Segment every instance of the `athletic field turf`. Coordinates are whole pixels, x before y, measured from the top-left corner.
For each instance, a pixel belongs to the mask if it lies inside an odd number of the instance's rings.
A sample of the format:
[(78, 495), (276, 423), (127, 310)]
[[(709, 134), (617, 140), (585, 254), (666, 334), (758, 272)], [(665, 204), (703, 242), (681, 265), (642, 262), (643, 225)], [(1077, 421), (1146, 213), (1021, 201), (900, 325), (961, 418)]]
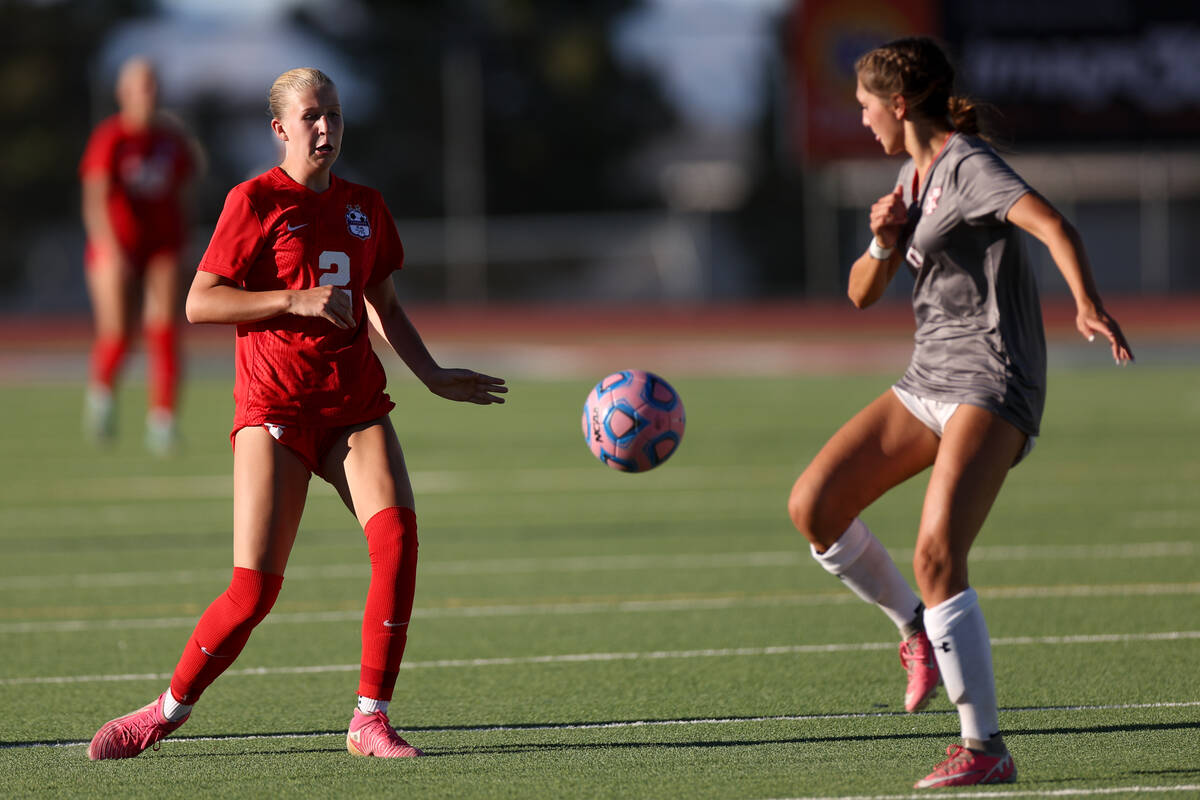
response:
[[(125, 762), (90, 763), (85, 745), (102, 722), (147, 703), (163, 690), (195, 618), (229, 580), (231, 518), (230, 374), (194, 377), (187, 387), (183, 454), (155, 460), (140, 449), (141, 384), (123, 390), (123, 441), (109, 454), (80, 447), (80, 386), (61, 381), (0, 386), (0, 415), (5, 421), (0, 493), (0, 797), (652, 797), (659, 798), (906, 797), (957, 738), (957, 719), (942, 692), (926, 712), (906, 716), (895, 629), (814, 564), (784, 512), (790, 483), (823, 440), (854, 410), (886, 387), (896, 375), (729, 378), (673, 375), (668, 364), (612, 364), (656, 369), (672, 380), (686, 402), (689, 426), (679, 453), (656, 473), (628, 475), (608, 471), (586, 452), (578, 419), (589, 380), (513, 379), (509, 405), (481, 409), (439, 401), (391, 368), (396, 422), (418, 493), (421, 557), (414, 622), (391, 717), (429, 757), (392, 764), (348, 756), (344, 739), (357, 681), (359, 619), (367, 582), (365, 543), (351, 518), (325, 486), (315, 481), (280, 600), (233, 667), (208, 690), (189, 722), (157, 750)], [(1055, 367), (1041, 442), (1012, 474), (973, 552), (972, 574), (993, 636), (1001, 719), (1020, 773), (1017, 785), (956, 792), (967, 797), (1197, 797), (1200, 790), (1200, 375), (1194, 365), (1140, 364), (1131, 368)], [(863, 515), (907, 573), (924, 480), (918, 477)]]

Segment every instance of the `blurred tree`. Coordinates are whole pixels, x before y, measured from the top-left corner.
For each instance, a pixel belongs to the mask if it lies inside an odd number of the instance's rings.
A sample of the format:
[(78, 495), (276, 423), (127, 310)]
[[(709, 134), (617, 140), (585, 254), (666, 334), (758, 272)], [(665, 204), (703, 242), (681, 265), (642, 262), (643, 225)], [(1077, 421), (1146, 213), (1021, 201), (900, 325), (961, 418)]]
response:
[[(789, 127), (791, 120), (786, 98), (790, 96), (779, 63), (762, 70), (764, 83), (760, 90), (766, 99), (756, 127), (757, 145), (754, 149), (762, 156), (745, 203), (734, 216), (734, 227), (742, 244), (758, 268), (758, 290), (766, 296), (780, 296), (801, 292), (805, 285), (805, 260), (803, 174), (793, 153)], [(775, 18), (776, 58), (785, 61), (794, 57), (790, 50), (796, 38), (789, 33), (789, 16), (785, 13)]]
[(0, 214), (0, 235), (6, 245), (0, 258), (0, 295), (11, 293), (26, 279), (25, 262), (31, 234), (55, 222), (79, 217), (79, 188), (75, 170), (94, 120), (88, 73), (89, 61), (105, 30), (123, 17), (145, 10), (146, 2), (114, 0), (106, 3), (86, 2), (35, 3), (10, 1), (3, 4), (4, 22), (0, 32), (0, 81), (6, 88), (5, 102), (0, 105), (0, 122), (5, 132), (5, 145), (0, 150), (0, 171), (5, 177), (4, 206)]
[[(653, 77), (622, 65), (614, 55), (610, 34), (615, 23), (643, 0), (584, 0), (572, 4), (529, 0), (331, 0), (291, 5), (290, 17), (342, 51), (361, 77), (373, 84), (375, 104), (367, 115), (347, 108), (347, 152), (339, 166), (341, 175), (380, 187), (397, 217), (436, 217), (447, 213), (530, 214), (661, 206), (654, 181), (634, 180), (634, 156), (676, 124), (674, 114)], [(14, 305), (37, 276), (39, 302), (46, 303), (48, 285), (73, 274), (82, 253), (77, 164), (89, 132), (98, 119), (114, 109), (110, 90), (90, 74), (109, 32), (130, 19), (164, 13), (156, 0), (2, 0), (5, 15), (0, 70), (9, 94), (2, 111), (7, 143), (0, 153), (7, 188), (0, 228), (7, 245), (0, 259), (0, 307)], [(247, 110), (222, 97), (200, 97), (174, 109), (190, 122), (201, 143), (212, 147)], [(197, 224), (211, 224), (230, 185), (248, 177), (216, 148), (210, 151), (209, 172), (197, 188)], [(447, 74), (463, 78), (456, 103), (446, 105)], [(45, 269), (48, 244), (56, 261), (55, 269)]]
[[(485, 208), (488, 214), (542, 213), (627, 208), (661, 204), (660, 198), (646, 194), (645, 183), (627, 180), (629, 160), (639, 148), (674, 125), (674, 114), (652, 77), (623, 68), (613, 54), (609, 30), (616, 19), (636, 6), (640, 0), (592, 0), (570, 4), (524, 0), (460, 0), (456, 2), (361, 0), (369, 23), (347, 31), (324, 28), (375, 82), (381, 96), (373, 120), (348, 119), (348, 136), (354, 136), (354, 163), (371, 166), (370, 180), (383, 189), (395, 214), (423, 216), (443, 214), (447, 203), (443, 168), (447, 141), (444, 75), (446, 53), (466, 53), (462, 68), (479, 70)], [(300, 12), (300, 18), (318, 29), (325, 24), (313, 12)]]
[(651, 76), (627, 71), (613, 56), (610, 31), (613, 21), (638, 3), (631, 0), (595, 0), (581, 4), (511, 2), (494, 4), (483, 52), (486, 72), (488, 191), (489, 206), (497, 212), (593, 210), (662, 204), (659, 195), (642, 193), (656, 182), (629, 180), (627, 162), (639, 149), (674, 125), (674, 114)]

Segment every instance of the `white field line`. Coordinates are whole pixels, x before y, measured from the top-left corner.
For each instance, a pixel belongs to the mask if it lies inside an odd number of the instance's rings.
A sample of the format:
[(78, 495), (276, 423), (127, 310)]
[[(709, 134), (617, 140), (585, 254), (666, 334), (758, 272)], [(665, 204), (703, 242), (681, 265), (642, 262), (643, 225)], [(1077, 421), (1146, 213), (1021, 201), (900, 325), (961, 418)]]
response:
[[(913, 716), (905, 711), (786, 715), (769, 715), (746, 717), (728, 717), (633, 720), (586, 723), (534, 723), (526, 724), (404, 728), (425, 733), (448, 733), (545, 732), (624, 729), (630, 728), (746, 724), (770, 722), (801, 722), (847, 720)], [(1200, 707), (1200, 701), (1163, 701), (1159, 702), (1128, 704), (1104, 704), (1000, 708), (1004, 714), (1147, 710), (1151, 709)], [(345, 736), (344, 731), (339, 730), (324, 732), (231, 735), (227, 736), (171, 736), (171, 742), (193, 742), (306, 739)], [(86, 740), (48, 743), (0, 743), (0, 749), (21, 749), (40, 746), (61, 747), (85, 746)], [(956, 715), (958, 711), (951, 709), (917, 712), (923, 716), (943, 716)], [(928, 798), (927, 794), (916, 797)]]
[[(857, 597), (847, 592), (834, 593), (749, 596), (689, 597), (657, 599), (458, 606), (414, 609), (413, 619), (479, 618), (523, 616), (564, 616), (568, 615), (713, 611), (740, 608), (757, 608), (836, 605), (859, 602)], [(979, 595), (986, 599), (1040, 599), (1193, 595), (1200, 594), (1200, 582), (1191, 583), (996, 587), (978, 589)], [(78, 620), (50, 620), (0, 623), (0, 634), (30, 634), (112, 630), (144, 630), (194, 627), (197, 615), (168, 617)], [(363, 612), (356, 610), (308, 612), (276, 612), (267, 617), (262, 624), (295, 624), (338, 623), (360, 620)]]
[[(777, 486), (779, 491), (786, 491), (794, 477), (789, 468), (776, 465), (732, 466), (678, 466), (646, 479), (629, 480), (597, 471), (594, 466), (570, 468), (528, 468), (497, 470), (415, 470), (410, 475), (417, 496), (463, 493), (502, 493), (661, 494), (671, 492), (746, 492)], [(61, 500), (99, 502), (232, 499), (232, 473), (215, 475), (106, 477), (76, 478), (58, 481), (11, 481), (0, 489), (0, 505), (26, 501), (31, 497)], [(1118, 526), (1137, 529), (1194, 528), (1200, 521), (1200, 511), (1189, 509), (1128, 510), (1115, 521)], [(14, 516), (20, 522), (42, 514), (62, 513), (61, 507), (37, 505), (4, 509), (3, 517)], [(315, 480), (309, 494), (336, 496), (326, 484)]]
[[(1150, 786), (1090, 787), (1054, 789), (1018, 789), (970, 790), (953, 796), (961, 798), (1050, 798), (1099, 797), (1112, 795), (1161, 794), (1182, 794), (1194, 797), (1200, 790), (1200, 784), (1174, 784), (1176, 785)], [(778, 800), (928, 800), (931, 795), (927, 792), (906, 794), (841, 796), (812, 796), (784, 798)]]
[[(103, 531), (104, 537), (145, 536), (129, 530), (149, 514), (178, 510), (178, 500), (132, 501), (122, 504), (67, 504), (60, 502), (52, 506), (6, 506), (6, 501), (0, 496), (0, 538), (6, 538), (10, 532), (36, 538), (36, 532), (48, 529)], [(761, 495), (748, 494), (763, 487), (718, 487), (665, 490), (654, 495), (652, 504), (643, 503), (638, 510), (638, 519), (646, 523), (726, 522), (737, 525), (772, 526), (781, 520), (773, 500), (764, 505)], [(1193, 530), (1200, 526), (1200, 512), (1169, 510), (1162, 512), (1134, 512), (1111, 517), (1109, 527), (1115, 530)], [(578, 505), (578, 497), (565, 493), (549, 494), (550, 501), (536, 504), (537, 514), (526, 519), (522, 526), (563, 529), (567, 503)], [(455, 525), (472, 522), (494, 513), (486, 503), (461, 503), (454, 510)], [(587, 522), (592, 526), (616, 524), (610, 512), (609, 517), (590, 517)], [(163, 530), (160, 536), (189, 536), (187, 531)], [(320, 494), (320, 489), (310, 490), (310, 498)], [(335, 498), (331, 490), (326, 490), (330, 498)]]
[[(462, 659), (449, 659), (403, 662), (401, 669), (445, 669), (498, 667), (548, 664), (593, 663), (732, 657), (754, 657), (784, 655), (803, 655), (891, 650), (897, 646), (894, 642), (841, 643), (732, 648), (714, 648), (676, 651), (610, 652)], [(1200, 640), (1200, 631), (1172, 631), (1155, 633), (1115, 634), (993, 638), (991, 646), (1100, 644)], [(0, 679), (0, 686), (128, 682), (145, 680), (162, 681), (171, 679), (171, 673), (12, 677)], [(280, 667), (252, 667), (226, 670), (224, 676), (243, 676), (305, 675), (359, 671), (360, 664), (345, 664)]]
[[(481, 559), (425, 562), (420, 567), (422, 575), (474, 575), (532, 573), (536, 574), (636, 570), (750, 568), (775, 568), (807, 564), (811, 558), (804, 549), (793, 550), (702, 554), (678, 554)], [(1131, 544), (1006, 546), (1002, 545), (981, 545), (972, 549), (971, 562), (1183, 558), (1200, 555), (1200, 546), (1192, 540)], [(218, 582), (228, 580), (230, 568), (199, 570), (156, 570), (116, 573), (74, 573), (32, 576), (11, 576), (0, 578), (0, 590), (34, 590), (48, 587), (105, 588), (145, 585), (175, 585), (185, 583)], [(289, 580), (362, 578), (369, 573), (365, 563), (290, 567), (287, 574)], [(896, 549), (891, 552), (899, 564), (912, 561), (912, 549)]]
[[(416, 470), (409, 474), (417, 495), (468, 492), (553, 492), (576, 491), (587, 493), (659, 492), (678, 489), (727, 488), (733, 483), (744, 488), (761, 487), (772, 478), (785, 487), (792, 479), (789, 472), (770, 466), (734, 467), (681, 466), (647, 480), (622, 480), (625, 476), (613, 476), (589, 466), (577, 468), (524, 468), (507, 470)], [(159, 500), (174, 499), (183, 500), (233, 498), (233, 482), (231, 472), (218, 475), (110, 477), (75, 478), (60, 481), (14, 482), (0, 489), (0, 500), (20, 500), (35, 496), (83, 501)], [(309, 492), (334, 494), (323, 482), (314, 481)]]

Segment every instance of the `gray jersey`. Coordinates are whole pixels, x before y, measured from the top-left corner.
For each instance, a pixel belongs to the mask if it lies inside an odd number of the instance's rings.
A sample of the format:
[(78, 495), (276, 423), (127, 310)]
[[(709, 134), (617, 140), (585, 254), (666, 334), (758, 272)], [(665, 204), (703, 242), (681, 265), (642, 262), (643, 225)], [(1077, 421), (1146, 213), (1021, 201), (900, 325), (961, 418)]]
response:
[(986, 143), (975, 137), (955, 133), (922, 180), (917, 199), (913, 197), (914, 162), (910, 160), (900, 169), (899, 178), (909, 210), (909, 222), (898, 244), (915, 279), (913, 303), (916, 322), (915, 347), (911, 363), (897, 385), (919, 396), (979, 406), (994, 412), (1031, 436), (1037, 436), (1045, 399), (1046, 373), (1045, 341), (1036, 284), (1016, 228), (1005, 221), (1010, 208), (1031, 189)]

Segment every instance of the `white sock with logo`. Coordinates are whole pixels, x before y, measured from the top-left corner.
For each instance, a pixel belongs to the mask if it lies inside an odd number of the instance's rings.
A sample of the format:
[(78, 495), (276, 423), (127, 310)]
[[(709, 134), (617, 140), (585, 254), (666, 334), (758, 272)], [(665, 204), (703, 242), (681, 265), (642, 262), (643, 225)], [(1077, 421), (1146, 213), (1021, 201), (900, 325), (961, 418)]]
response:
[(915, 622), (920, 625), (920, 601), (900, 572), (884, 547), (861, 520), (856, 518), (836, 542), (823, 553), (818, 553), (815, 546), (811, 546), (812, 555), (823, 568), (840, 579), (861, 598), (880, 607), (907, 637), (909, 628)]
[(989, 634), (974, 589), (968, 589), (926, 610), (924, 614), (925, 630), (932, 644), (948, 698), (957, 705), (963, 739), (985, 741), (999, 734), (999, 723)]
[(183, 704), (177, 701), (174, 697), (169, 687), (163, 699), (162, 710), (163, 715), (168, 721), (175, 722), (189, 714), (194, 705)]
[(377, 712), (386, 714), (389, 706), (390, 701), (379, 700), (363, 696), (359, 696), (357, 706), (362, 713), (375, 713)]

